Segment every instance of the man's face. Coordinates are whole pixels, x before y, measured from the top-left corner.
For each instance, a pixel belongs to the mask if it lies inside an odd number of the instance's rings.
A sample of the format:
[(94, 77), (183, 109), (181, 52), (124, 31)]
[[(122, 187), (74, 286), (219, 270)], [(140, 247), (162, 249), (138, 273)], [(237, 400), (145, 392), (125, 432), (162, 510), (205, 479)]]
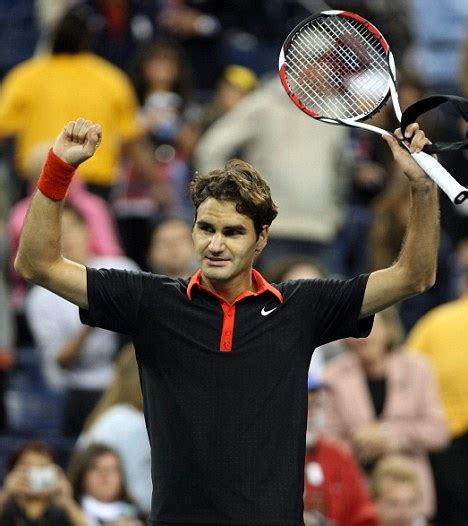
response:
[(387, 479), (382, 481), (381, 486), (380, 496), (377, 500), (377, 505), (380, 519), (383, 526), (411, 526), (420, 513), (420, 499), (416, 488), (409, 482), (400, 481)]
[(251, 269), (254, 257), (259, 254), (266, 244), (268, 233), (268, 226), (265, 227), (257, 238), (252, 218), (237, 212), (235, 203), (230, 201), (222, 201), (212, 198), (208, 198), (198, 207), (196, 221), (192, 233), (197, 261), (202, 273), (202, 279), (212, 285), (231, 286), (238, 286), (242, 290), (250, 281)]

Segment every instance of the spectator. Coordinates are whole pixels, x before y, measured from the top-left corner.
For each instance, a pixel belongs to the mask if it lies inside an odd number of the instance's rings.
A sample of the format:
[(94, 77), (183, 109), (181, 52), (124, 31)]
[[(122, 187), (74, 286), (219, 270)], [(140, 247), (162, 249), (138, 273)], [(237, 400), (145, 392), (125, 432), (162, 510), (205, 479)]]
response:
[(202, 119), (202, 127), (203, 132), (219, 118), (230, 111), (248, 94), (255, 90), (258, 85), (258, 79), (254, 72), (248, 68), (238, 65), (229, 65), (224, 70), (222, 75), (218, 81), (212, 101), (205, 106)]
[[(83, 326), (80, 322), (77, 309), (46, 289), (36, 285), (30, 291), (26, 300), (26, 317), (36, 343), (41, 353), (42, 367), (46, 382), (51, 390), (66, 393), (64, 412), (63, 431), (66, 436), (77, 437), (81, 431), (83, 423), (98, 401), (112, 378), (114, 367), (113, 360), (119, 345), (119, 340), (116, 334), (104, 330)], [(89, 249), (89, 233), (82, 215), (69, 205), (65, 205), (63, 222), (69, 231), (63, 239), (62, 249), (67, 256), (88, 266), (137, 269), (136, 265), (129, 259), (120, 257), (104, 258), (92, 258)], [(45, 316), (44, 312), (53, 312), (54, 316)]]
[(323, 435), (321, 423), (323, 419), (323, 408), (321, 402), (322, 390), (324, 386), (319, 384), (314, 376), (309, 376), (308, 417), (306, 440), (304, 510), (304, 520), (306, 526), (316, 526), (330, 523), (337, 526), (375, 526), (379, 525), (366, 480), (356, 461), (347, 449)]
[(139, 514), (138, 510), (129, 496), (125, 485), (125, 481), (119, 456), (113, 449), (101, 444), (92, 444), (87, 448), (74, 454), (70, 462), (68, 472), (75, 498), (81, 505), (84, 513), (91, 526), (97, 526), (104, 524), (111, 526), (143, 526), (143, 522), (139, 521)]
[(11, 454), (8, 461), (7, 474), (3, 487), (0, 493), (0, 524), (7, 526), (39, 525), (44, 526), (87, 526), (89, 525), (74, 498), (71, 486), (62, 470), (54, 461), (52, 452), (43, 442), (27, 442)]
[(221, 2), (190, 0), (182, 2), (169, 0), (163, 3), (157, 17), (158, 29), (165, 35), (178, 39), (190, 58), (191, 62), (194, 66), (195, 82), (201, 97), (206, 97), (210, 95), (222, 70), (222, 48), (223, 30), (228, 30), (239, 18), (239, 6), (229, 2)]
[(183, 219), (174, 217), (165, 219), (159, 222), (154, 228), (152, 233), (148, 252), (147, 261), (148, 266), (151, 271), (158, 274), (163, 274), (173, 278), (191, 276), (195, 269), (194, 249), (191, 234), (191, 226)]
[(35, 50), (35, 55), (49, 51), (50, 47), (51, 37), (58, 22), (72, 6), (81, 0), (35, 0), (35, 13), (40, 34)]
[(130, 83), (123, 73), (110, 63), (88, 52), (89, 30), (86, 13), (78, 6), (69, 11), (58, 24), (53, 35), (51, 53), (35, 57), (16, 66), (5, 76), (0, 97), (0, 137), (14, 136), (17, 140), (16, 155), (16, 170), (24, 185), (26, 162), (32, 150), (40, 143), (52, 141), (65, 122), (78, 114), (86, 115), (100, 122), (107, 136), (104, 140), (98, 156), (87, 166), (81, 170), (81, 176), (92, 190), (107, 198), (117, 175), (117, 165), (121, 155), (131, 158), (145, 176), (156, 185), (160, 191), (155, 193), (161, 202), (164, 190), (155, 170), (149, 145), (142, 141), (136, 118), (137, 104), (135, 95)]
[[(188, 185), (190, 178), (189, 164), (193, 148), (198, 137), (199, 108), (193, 101), (193, 93), (189, 65), (181, 49), (174, 42), (160, 40), (145, 46), (135, 57), (133, 79), (140, 104), (140, 118), (154, 153), (155, 167), (167, 183), (172, 199), (172, 212), (191, 220), (193, 216), (193, 208), (188, 195)], [(143, 266), (152, 223), (158, 214), (159, 209), (151, 198), (151, 190), (148, 183), (138, 169), (130, 163), (125, 166), (122, 176), (122, 180), (113, 197), (113, 201), (126, 253)]]
[(401, 330), (395, 310), (389, 309), (376, 315), (373, 330), (367, 339), (346, 339), (349, 350), (325, 365), (323, 380), (329, 386), (325, 429), (329, 434), (345, 441), (354, 451), (361, 464), (369, 473), (377, 460), (390, 453), (401, 453), (409, 458), (417, 471), (423, 488), (424, 512), (429, 517), (435, 512), (435, 500), (433, 480), (428, 459), (428, 452), (443, 448), (448, 440), (448, 432), (435, 379), (429, 363), (423, 357), (412, 354), (397, 345), (401, 340)]
[(154, 38), (156, 29), (157, 2), (142, 0), (118, 0), (81, 0), (91, 11), (92, 34), (93, 32), (92, 47), (93, 51), (123, 70), (128, 71), (132, 58), (139, 47)]
[(129, 344), (120, 351), (113, 380), (106, 390), (98, 404), (86, 421), (83, 432), (78, 442), (78, 446), (81, 450), (93, 443), (104, 444), (114, 449), (120, 456), (129, 494), (134, 500), (142, 511), (148, 514), (150, 510), (151, 500), (151, 478), (150, 449), (143, 411), (143, 404), (138, 369), (133, 346)]
[(377, 464), (372, 474), (372, 486), (381, 526), (425, 526), (427, 522), (422, 512), (423, 508), (423, 494), (418, 474), (409, 460), (401, 456), (393, 455), (380, 460)]
[[(142, 49), (135, 59), (134, 80), (136, 90), (141, 106), (141, 117), (145, 130), (149, 133), (152, 144), (156, 147), (167, 144), (173, 146), (176, 152), (182, 159), (186, 160), (191, 156), (195, 143), (198, 138), (198, 123), (200, 110), (195, 102), (193, 85), (191, 75), (191, 65), (182, 50), (175, 42), (168, 40), (159, 40), (148, 45)], [(162, 163), (167, 162), (164, 155), (156, 149), (156, 157)]]
[(212, 168), (224, 165), (229, 158), (240, 154), (244, 159), (257, 167), (260, 172), (268, 174), (272, 193), (276, 195), (281, 213), (271, 230), (268, 245), (262, 254), (261, 266), (267, 270), (280, 257), (295, 255), (312, 257), (323, 264), (327, 263), (329, 245), (336, 233), (342, 218), (342, 202), (346, 181), (340, 169), (342, 146), (346, 131), (343, 127), (326, 126), (309, 118), (295, 107), (288, 98), (275, 76), (249, 95), (231, 111), (222, 117), (202, 136), (195, 152), (195, 167), (202, 173), (208, 173)]
[(429, 359), (434, 367), (444, 407), (447, 414), (452, 440), (447, 448), (431, 457), (436, 483), (438, 502), (437, 525), (446, 526), (458, 526), (468, 522), (468, 502), (466, 498), (468, 483), (468, 385), (466, 380), (468, 373), (468, 240), (464, 240), (457, 249), (457, 256), (461, 279), (461, 294), (459, 299), (436, 308), (421, 318), (409, 335), (407, 343), (408, 347), (417, 351)]
[[(371, 269), (375, 270), (383, 268), (395, 261), (398, 255), (400, 245), (404, 237), (405, 224), (408, 219), (410, 207), (410, 197), (407, 184), (404, 176), (395, 174), (391, 182), (373, 203), (374, 209), (374, 216), (370, 236)], [(406, 333), (410, 330), (421, 316), (436, 306), (455, 298), (455, 283), (456, 279), (452, 245), (450, 240), (442, 229), (440, 237), (438, 256), (437, 281), (431, 289), (420, 295), (405, 300), (399, 304), (398, 309)]]

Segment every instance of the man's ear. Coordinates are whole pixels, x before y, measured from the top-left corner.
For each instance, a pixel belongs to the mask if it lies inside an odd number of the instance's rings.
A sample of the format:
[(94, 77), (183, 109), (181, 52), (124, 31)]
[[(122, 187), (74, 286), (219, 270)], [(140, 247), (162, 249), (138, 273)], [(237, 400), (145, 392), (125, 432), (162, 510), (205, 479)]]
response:
[(259, 233), (255, 249), (256, 254), (260, 254), (267, 244), (269, 232), (269, 225), (263, 225), (261, 232)]

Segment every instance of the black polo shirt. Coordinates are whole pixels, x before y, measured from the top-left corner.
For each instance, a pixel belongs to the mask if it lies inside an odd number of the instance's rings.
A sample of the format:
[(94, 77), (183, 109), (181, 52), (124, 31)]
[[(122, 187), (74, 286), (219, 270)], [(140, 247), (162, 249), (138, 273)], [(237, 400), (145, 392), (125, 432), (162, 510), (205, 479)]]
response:
[(298, 280), (271, 286), (254, 270), (253, 277), (257, 292), (244, 292), (231, 306), (201, 286), (198, 273), (189, 281), (140, 272), (87, 269), (89, 311), (81, 311), (81, 319), (86, 323), (132, 336), (139, 365), (152, 458), (153, 497), (150, 524), (154, 526), (171, 525), (303, 525), (303, 475), (307, 405), (307, 378), (310, 359), (314, 348), (327, 342), (349, 336), (366, 336), (370, 330), (373, 318), (358, 321), (367, 279), (364, 275), (351, 280)]

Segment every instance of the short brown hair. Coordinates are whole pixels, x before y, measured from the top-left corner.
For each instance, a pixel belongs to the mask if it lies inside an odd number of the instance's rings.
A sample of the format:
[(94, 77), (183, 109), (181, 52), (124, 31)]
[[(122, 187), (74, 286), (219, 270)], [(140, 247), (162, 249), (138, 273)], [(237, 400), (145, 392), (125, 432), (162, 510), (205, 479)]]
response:
[(202, 202), (211, 197), (216, 199), (235, 202), (237, 212), (252, 218), (257, 235), (259, 235), (264, 225), (270, 225), (277, 214), (277, 207), (272, 199), (270, 189), (267, 183), (253, 166), (246, 162), (238, 159), (232, 159), (222, 168), (214, 170), (205, 175), (196, 174), (190, 186), (191, 197), (196, 211)]

